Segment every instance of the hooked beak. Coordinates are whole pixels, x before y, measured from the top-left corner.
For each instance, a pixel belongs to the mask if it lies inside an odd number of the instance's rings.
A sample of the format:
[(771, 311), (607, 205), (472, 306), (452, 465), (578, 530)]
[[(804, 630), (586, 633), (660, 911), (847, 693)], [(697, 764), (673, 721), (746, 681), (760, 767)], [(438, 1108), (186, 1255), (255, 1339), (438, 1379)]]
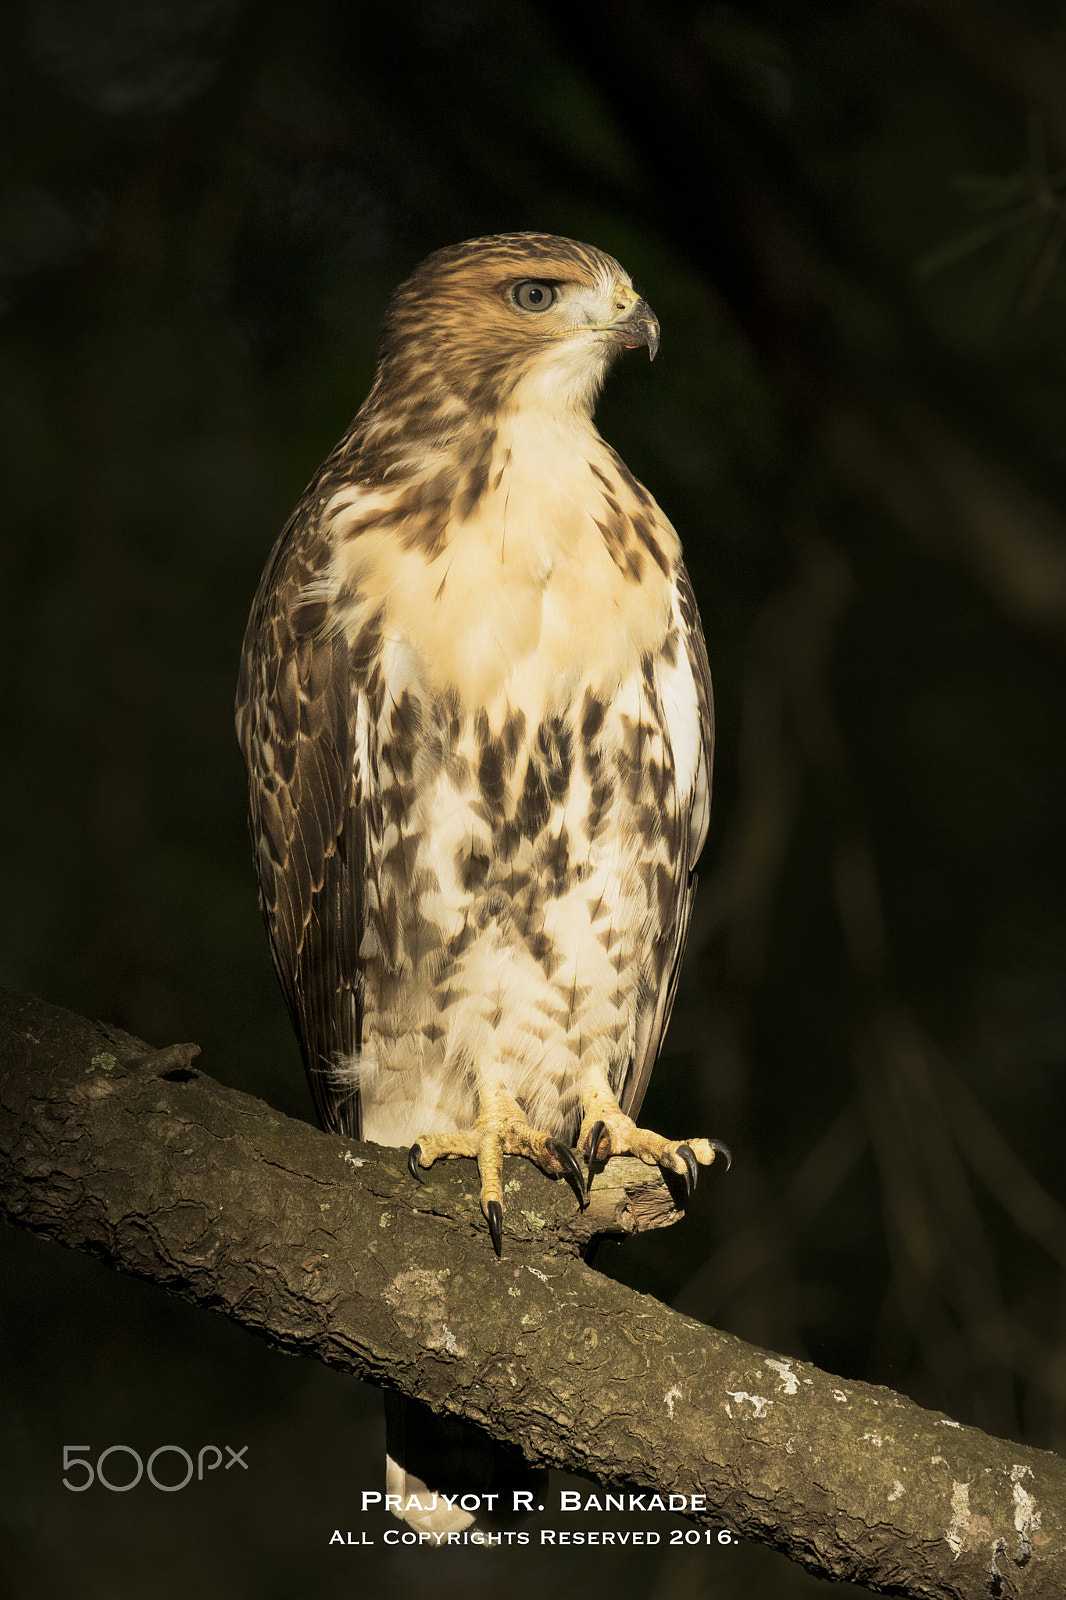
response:
[(626, 349), (634, 349), (643, 346), (647, 347), (650, 360), (654, 360), (660, 345), (660, 329), (658, 320), (649, 305), (629, 285), (619, 285), (616, 292), (615, 303), (621, 315), (611, 326), (610, 330), (615, 340)]
[(660, 346), (660, 329), (658, 320), (646, 301), (640, 299), (629, 318), (615, 329), (615, 337), (625, 348), (630, 349), (646, 346), (649, 352), (649, 360), (654, 360)]
[(654, 360), (660, 345), (660, 330), (658, 320), (648, 304), (629, 285), (620, 283), (614, 288), (613, 299), (616, 316), (609, 322), (589, 325), (602, 332), (623, 348), (634, 349), (643, 346), (649, 350), (649, 359)]

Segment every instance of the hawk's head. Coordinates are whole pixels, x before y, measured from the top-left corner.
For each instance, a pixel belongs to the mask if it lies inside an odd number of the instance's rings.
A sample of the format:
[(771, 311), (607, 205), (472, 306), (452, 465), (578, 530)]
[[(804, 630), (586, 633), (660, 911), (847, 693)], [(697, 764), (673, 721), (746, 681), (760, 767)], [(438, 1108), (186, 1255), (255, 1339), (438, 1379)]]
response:
[(520, 405), (547, 405), (556, 413), (574, 411), (589, 414), (611, 362), (622, 348), (647, 347), (653, 359), (659, 344), (658, 321), (617, 261), (594, 247), (559, 237), (534, 233), (514, 233), (471, 240), (432, 253), (394, 294), (387, 312), (372, 403), (385, 410), (405, 396), (420, 395), (429, 414), (407, 420), (420, 431), (456, 423), (462, 414), (481, 418)]

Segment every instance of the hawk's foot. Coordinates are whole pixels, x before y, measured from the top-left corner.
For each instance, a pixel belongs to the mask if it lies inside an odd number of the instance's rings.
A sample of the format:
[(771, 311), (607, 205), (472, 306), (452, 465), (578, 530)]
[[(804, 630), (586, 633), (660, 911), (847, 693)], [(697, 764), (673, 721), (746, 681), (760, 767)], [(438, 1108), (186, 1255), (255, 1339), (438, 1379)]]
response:
[(700, 1166), (709, 1166), (719, 1154), (725, 1158), (727, 1171), (731, 1163), (731, 1153), (721, 1141), (704, 1138), (670, 1140), (649, 1130), (640, 1128), (618, 1108), (598, 1103), (585, 1117), (578, 1135), (577, 1148), (585, 1155), (588, 1166), (588, 1183), (590, 1188), (596, 1170), (600, 1170), (612, 1156), (628, 1154), (684, 1179), (686, 1202), (695, 1190)]
[(420, 1169), (428, 1168), (438, 1159), (456, 1157), (476, 1157), (481, 1179), (480, 1201), (497, 1256), (502, 1252), (503, 1193), (503, 1155), (520, 1155), (530, 1160), (548, 1176), (565, 1178), (583, 1207), (586, 1199), (583, 1173), (573, 1151), (554, 1136), (532, 1126), (514, 1099), (500, 1086), (481, 1086), (481, 1108), (473, 1129), (419, 1136), (409, 1150), (408, 1163), (412, 1175), (422, 1182)]

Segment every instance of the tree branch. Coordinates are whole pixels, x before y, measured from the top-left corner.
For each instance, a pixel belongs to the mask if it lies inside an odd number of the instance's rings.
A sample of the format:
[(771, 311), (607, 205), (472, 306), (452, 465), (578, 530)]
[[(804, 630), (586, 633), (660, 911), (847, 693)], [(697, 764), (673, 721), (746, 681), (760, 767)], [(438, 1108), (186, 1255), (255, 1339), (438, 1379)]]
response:
[(624, 1232), (673, 1220), (661, 1184), (607, 1169), (588, 1214), (578, 1215), (570, 1191), (513, 1162), (503, 1261), (494, 1259), (477, 1203), (471, 1163), (435, 1167), (425, 1188), (410, 1182), (401, 1153), (331, 1137), (210, 1080), (193, 1066), (194, 1045), (155, 1051), (129, 1036), (23, 996), (0, 990), (0, 1171), (3, 1211), (10, 1222), (90, 1253), (265, 1335), (274, 1343), (476, 1422), (494, 1437), (517, 1444), (529, 1459), (644, 1491), (706, 1497), (693, 1518), (771, 1545), (825, 1577), (850, 1580), (882, 1592), (919, 1597), (1053, 1596), (1066, 1592), (1066, 1463), (1056, 1456), (998, 1440), (920, 1408), (888, 1390), (832, 1377), (803, 1362), (773, 1357), (598, 1275), (581, 1258), (592, 1232)]

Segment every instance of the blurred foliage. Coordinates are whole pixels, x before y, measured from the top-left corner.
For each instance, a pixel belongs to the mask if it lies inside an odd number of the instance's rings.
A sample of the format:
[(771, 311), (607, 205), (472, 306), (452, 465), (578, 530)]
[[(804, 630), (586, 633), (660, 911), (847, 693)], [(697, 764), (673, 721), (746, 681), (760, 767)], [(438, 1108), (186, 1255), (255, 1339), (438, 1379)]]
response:
[[(4, 538), (0, 547), (0, 642), (6, 698), (0, 977), (159, 1043), (198, 1039), (208, 1071), (306, 1117), (310, 1107), (258, 920), (230, 707), (243, 626), (260, 569), (289, 508), (366, 393), (386, 294), (430, 248), (480, 233), (527, 227), (591, 239), (624, 261), (661, 316), (663, 356), (612, 378), (599, 423), (681, 529), (708, 636), (720, 715), (714, 824), (677, 1013), (646, 1107), (650, 1125), (711, 1131), (734, 1148), (734, 1171), (705, 1178), (690, 1218), (665, 1238), (603, 1255), (618, 1275), (744, 1337), (901, 1390), (991, 1431), (1062, 1449), (1066, 1432), (1066, 1229), (1060, 1159), (1066, 1043), (1066, 493), (1066, 272), (1066, 31), (1059, 3), (844, 0), (815, 4), (528, 4), (506, 1), (19, 0), (0, 15), (5, 131), (0, 162)], [(13, 1235), (3, 1246), (20, 1291), (5, 1324), (10, 1593), (130, 1594), (339, 1592), (427, 1576), (417, 1552), (328, 1550), (331, 1529), (360, 1525), (355, 1496), (378, 1482), (375, 1399), (81, 1261)], [(814, 1583), (763, 1550), (470, 1553), (434, 1563), (436, 1591), (588, 1592), (798, 1596)], [(74, 1498), (59, 1487), (62, 1442), (191, 1442), (254, 1440), (257, 1478), (184, 1501)]]

